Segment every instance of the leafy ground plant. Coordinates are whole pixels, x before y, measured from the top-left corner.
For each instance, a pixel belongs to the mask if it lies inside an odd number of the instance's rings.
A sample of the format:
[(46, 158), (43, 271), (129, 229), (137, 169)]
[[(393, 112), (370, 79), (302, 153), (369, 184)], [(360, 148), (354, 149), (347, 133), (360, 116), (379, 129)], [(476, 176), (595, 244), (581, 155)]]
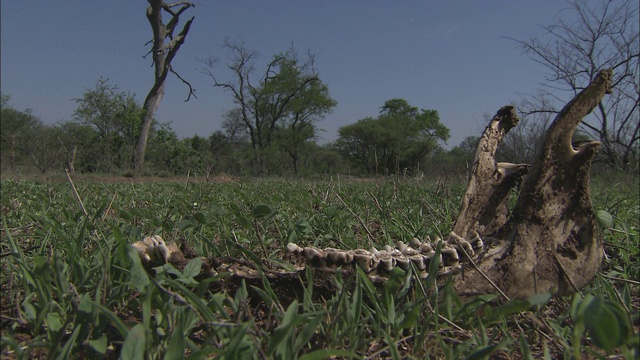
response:
[[(395, 271), (383, 286), (375, 286), (361, 271), (336, 273), (333, 292), (321, 292), (312, 285), (315, 274), (308, 270), (300, 279), (301, 294), (275, 293), (264, 273), (261, 280), (240, 283), (237, 288), (220, 288), (215, 277), (199, 278), (203, 266), (197, 256), (243, 258), (265, 265), (282, 263), (283, 250), (288, 241), (325, 247), (356, 248), (448, 233), (464, 190), (464, 180), (433, 183), (400, 179), (357, 180), (252, 180), (221, 183), (148, 182), (138, 183), (75, 180), (83, 211), (68, 182), (2, 180), (1, 323), (2, 358), (79, 358), (92, 357), (138, 359), (182, 358), (279, 359), (368, 358), (567, 358), (638, 358), (639, 297), (638, 178), (595, 178), (592, 193), (605, 241), (606, 261), (594, 283), (572, 298), (550, 298), (546, 293), (526, 300), (505, 302), (493, 295), (459, 298), (447, 279), (418, 279), (412, 272)], [(184, 245), (185, 252), (194, 258), (182, 271), (165, 264), (150, 277), (128, 245), (152, 233)]]

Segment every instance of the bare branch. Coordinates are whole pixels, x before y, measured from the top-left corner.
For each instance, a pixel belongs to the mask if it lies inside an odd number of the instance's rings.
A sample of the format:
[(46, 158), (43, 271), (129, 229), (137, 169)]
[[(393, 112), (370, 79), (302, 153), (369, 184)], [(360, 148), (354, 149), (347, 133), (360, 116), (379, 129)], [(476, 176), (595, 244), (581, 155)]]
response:
[(183, 78), (175, 71), (174, 71), (173, 67), (170, 66), (169, 70), (185, 84), (189, 87), (189, 93), (187, 98), (185, 101), (185, 102), (189, 101), (191, 96), (193, 96), (194, 98), (198, 98), (197, 97), (195, 93), (195, 90), (188, 81), (187, 81)]
[[(607, 164), (630, 171), (637, 168), (639, 154), (637, 150), (632, 150), (635, 136), (632, 130), (637, 127), (639, 121), (638, 108), (634, 104), (638, 100), (636, 94), (640, 88), (639, 64), (638, 66), (640, 36), (638, 29), (638, 8), (635, 2), (602, 1), (592, 4), (581, 1), (574, 0), (569, 3), (568, 11), (575, 15), (575, 20), (560, 19), (554, 24), (543, 27), (544, 35), (526, 40), (509, 39), (516, 42), (531, 59), (548, 69), (547, 81), (543, 85), (551, 96), (557, 90), (570, 91), (575, 95), (582, 91), (595, 77), (598, 72), (604, 69), (615, 69), (615, 77), (610, 80), (614, 91), (613, 95), (606, 98), (598, 106), (598, 110), (583, 120), (582, 127), (592, 137), (599, 140), (603, 145)], [(532, 110), (544, 112), (549, 107), (541, 107)], [(567, 100), (559, 99), (562, 104)]]

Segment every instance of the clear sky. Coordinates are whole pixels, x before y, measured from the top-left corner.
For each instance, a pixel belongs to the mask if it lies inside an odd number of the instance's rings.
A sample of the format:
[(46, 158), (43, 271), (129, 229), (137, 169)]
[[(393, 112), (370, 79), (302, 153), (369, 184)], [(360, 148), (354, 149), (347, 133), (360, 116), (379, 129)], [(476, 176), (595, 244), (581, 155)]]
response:
[[(285, 51), (292, 43), (301, 56), (308, 50), (316, 54), (316, 65), (321, 78), (338, 104), (334, 111), (319, 123), (321, 142), (333, 141), (337, 136), (338, 128), (368, 116), (376, 116), (385, 100), (404, 97), (414, 107), (438, 110), (442, 122), (452, 131), (447, 147), (458, 145), (468, 135), (479, 135), (485, 125), (485, 114), (493, 115), (501, 106), (517, 101), (521, 94), (534, 93), (544, 79), (545, 69), (528, 58), (516, 43), (505, 38), (527, 39), (540, 33), (542, 25), (552, 25), (557, 18), (567, 16), (566, 2), (558, 0), (465, 1), (365, 0), (267, 0), (219, 1), (195, 1), (196, 7), (182, 15), (181, 25), (192, 16), (196, 16), (190, 32), (172, 66), (195, 87), (198, 98), (185, 103), (187, 88), (173, 76), (168, 83), (165, 96), (156, 115), (158, 122), (169, 122), (180, 137), (197, 135), (206, 136), (221, 128), (223, 112), (233, 107), (230, 94), (212, 86), (211, 79), (201, 73), (203, 59), (214, 57), (221, 61), (216, 71), (222, 79), (230, 79), (226, 65), (231, 53), (223, 47), (225, 38), (244, 41), (248, 49), (259, 52), (258, 65), (265, 64), (274, 54)], [(132, 92), (141, 104), (153, 82), (153, 70), (144, 45), (153, 34), (145, 15), (145, 0), (76, 1), (33, 1), (1, 0), (1, 92), (11, 96), (10, 104), (18, 109), (30, 108), (44, 123), (55, 123), (72, 119), (76, 104), (72, 99), (81, 97), (85, 89), (92, 89), (100, 77), (108, 78), (122, 90)]]

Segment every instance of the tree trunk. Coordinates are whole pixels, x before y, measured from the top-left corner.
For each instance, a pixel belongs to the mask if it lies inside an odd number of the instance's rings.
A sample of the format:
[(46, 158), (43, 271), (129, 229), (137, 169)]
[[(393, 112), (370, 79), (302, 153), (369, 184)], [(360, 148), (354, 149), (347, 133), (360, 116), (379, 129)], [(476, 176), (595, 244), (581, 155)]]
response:
[[(135, 175), (140, 175), (143, 167), (147, 144), (152, 123), (156, 112), (164, 95), (165, 80), (171, 68), (171, 62), (184, 42), (194, 18), (192, 17), (185, 25), (180, 33), (174, 37), (173, 32), (179, 20), (179, 16), (194, 4), (185, 1), (167, 5), (163, 0), (148, 0), (150, 5), (147, 9), (147, 17), (153, 31), (153, 46), (151, 52), (155, 68), (154, 79), (154, 84), (146, 98), (143, 107), (145, 111), (143, 118), (142, 128), (135, 154)], [(165, 26), (162, 19), (163, 9), (173, 17)], [(191, 85), (174, 72), (190, 89), (188, 100), (194, 91)], [(171, 8), (181, 6), (177, 12)], [(165, 44), (165, 39), (169, 39), (169, 42)]]
[(135, 172), (138, 176), (141, 173), (143, 166), (149, 134), (155, 113), (157, 110), (164, 95), (164, 80), (158, 87), (156, 83), (147, 97), (144, 104), (145, 113), (144, 113), (141, 132), (136, 150), (135, 161)]

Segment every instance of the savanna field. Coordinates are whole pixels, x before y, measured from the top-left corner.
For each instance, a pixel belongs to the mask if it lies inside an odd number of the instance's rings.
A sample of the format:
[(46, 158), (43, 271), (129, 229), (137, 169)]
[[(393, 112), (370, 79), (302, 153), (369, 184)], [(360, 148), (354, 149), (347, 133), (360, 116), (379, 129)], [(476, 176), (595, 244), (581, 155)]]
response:
[(432, 358), (445, 359), (638, 358), (639, 332), (639, 211), (638, 175), (600, 174), (592, 179), (591, 194), (605, 244), (606, 256), (598, 277), (574, 297), (552, 298), (544, 294), (527, 300), (503, 302), (495, 294), (462, 299), (453, 292), (449, 279), (420, 279), (395, 271), (384, 286), (375, 287), (361, 271), (344, 277), (337, 273), (335, 292), (317, 295), (309, 284), (301, 299), (282, 298), (265, 283), (243, 285), (231, 292), (215, 287), (216, 279), (194, 280), (202, 265), (195, 259), (180, 272), (169, 265), (156, 269), (157, 275), (149, 278), (129, 245), (153, 233), (185, 246), (194, 257), (230, 257), (258, 262), (266, 266), (283, 266), (283, 252), (287, 242), (345, 249), (370, 248), (369, 237), (379, 246), (405, 240), (447, 235), (457, 215), (466, 184), (463, 178), (444, 178), (429, 180), (395, 177), (366, 180), (341, 177), (307, 180), (218, 178), (209, 184), (201, 179), (147, 179), (74, 177), (72, 184), (62, 175), (46, 179), (3, 179), (1, 191), (2, 230), (1, 253), (1, 358), (6, 359), (38, 358), (219, 359)]

